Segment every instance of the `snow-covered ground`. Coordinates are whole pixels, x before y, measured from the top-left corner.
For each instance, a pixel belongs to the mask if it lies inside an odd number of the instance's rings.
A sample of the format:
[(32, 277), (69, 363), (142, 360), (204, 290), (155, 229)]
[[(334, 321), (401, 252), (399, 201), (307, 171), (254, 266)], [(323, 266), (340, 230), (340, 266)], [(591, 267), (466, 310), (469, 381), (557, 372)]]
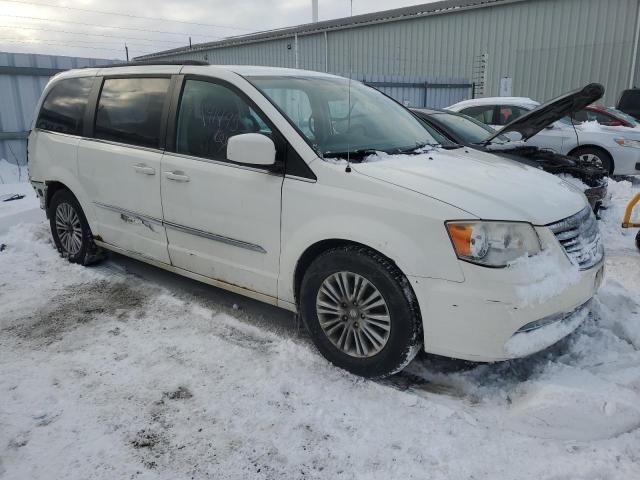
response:
[(640, 479), (640, 304), (640, 255), (634, 245), (635, 231), (620, 230), (623, 206), (640, 187), (629, 182), (611, 182), (612, 204), (603, 214), (601, 226), (608, 251), (606, 280), (595, 300), (592, 317), (569, 337), (547, 351), (522, 360), (480, 366), (420, 355), (403, 374), (381, 382), (363, 380), (332, 367), (319, 355), (289, 313), (117, 256), (91, 269), (69, 264), (58, 256), (52, 246), (48, 226), (28, 185), (0, 184), (0, 195), (23, 192), (27, 198), (0, 204), (0, 221), (9, 231), (0, 232), (0, 244), (7, 245), (0, 254), (0, 478), (21, 480), (50, 479), (338, 479)]

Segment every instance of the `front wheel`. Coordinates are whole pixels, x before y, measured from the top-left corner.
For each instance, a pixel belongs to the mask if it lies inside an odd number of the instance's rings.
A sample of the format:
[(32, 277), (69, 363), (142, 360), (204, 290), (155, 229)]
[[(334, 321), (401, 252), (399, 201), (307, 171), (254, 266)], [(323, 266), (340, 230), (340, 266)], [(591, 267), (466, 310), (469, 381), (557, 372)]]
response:
[(416, 299), (407, 279), (393, 263), (378, 253), (364, 247), (346, 246), (327, 251), (313, 261), (304, 276), (300, 290), (300, 308), (304, 322), (316, 346), (325, 357), (335, 365), (360, 376), (377, 378), (391, 375), (403, 369), (416, 355), (422, 344), (422, 323)]
[(611, 155), (603, 149), (595, 147), (580, 147), (573, 152), (573, 156), (587, 163), (593, 164), (606, 170), (610, 176), (613, 174), (613, 161)]
[(87, 265), (95, 262), (102, 258), (102, 251), (94, 244), (93, 236), (85, 216), (77, 200), (69, 190), (60, 190), (54, 194), (50, 202), (48, 213), (50, 222), (50, 226), (54, 242), (59, 252), (72, 263)]

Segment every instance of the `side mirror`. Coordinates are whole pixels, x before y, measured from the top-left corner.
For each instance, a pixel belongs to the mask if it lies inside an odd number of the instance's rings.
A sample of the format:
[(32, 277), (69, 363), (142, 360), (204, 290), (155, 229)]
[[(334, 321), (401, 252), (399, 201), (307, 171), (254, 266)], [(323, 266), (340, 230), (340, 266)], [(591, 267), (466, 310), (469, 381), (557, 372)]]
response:
[(275, 144), (271, 139), (264, 135), (256, 133), (249, 133), (245, 134), (240, 134), (229, 138), (227, 146), (227, 159), (231, 161), (244, 164), (266, 166), (274, 165), (276, 153)]

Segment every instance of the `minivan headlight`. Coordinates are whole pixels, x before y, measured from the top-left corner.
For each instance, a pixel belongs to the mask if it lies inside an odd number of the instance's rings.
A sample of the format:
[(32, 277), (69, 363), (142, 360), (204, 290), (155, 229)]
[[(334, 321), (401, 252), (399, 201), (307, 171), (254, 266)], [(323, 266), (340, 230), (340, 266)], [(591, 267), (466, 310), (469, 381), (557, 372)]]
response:
[(457, 256), (462, 260), (490, 267), (504, 267), (514, 260), (526, 256), (532, 256), (540, 252), (541, 248), (538, 236), (531, 224), (514, 222), (476, 221), (452, 221), (445, 224)]

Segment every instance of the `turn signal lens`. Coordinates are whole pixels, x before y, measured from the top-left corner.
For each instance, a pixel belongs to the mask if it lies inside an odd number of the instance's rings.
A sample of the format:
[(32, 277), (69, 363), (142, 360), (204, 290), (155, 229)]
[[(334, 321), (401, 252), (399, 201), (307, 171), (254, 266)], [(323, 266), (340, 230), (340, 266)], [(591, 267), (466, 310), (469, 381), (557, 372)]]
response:
[(471, 256), (471, 241), (472, 229), (469, 225), (457, 224), (449, 224), (447, 227), (456, 252), (459, 256)]

